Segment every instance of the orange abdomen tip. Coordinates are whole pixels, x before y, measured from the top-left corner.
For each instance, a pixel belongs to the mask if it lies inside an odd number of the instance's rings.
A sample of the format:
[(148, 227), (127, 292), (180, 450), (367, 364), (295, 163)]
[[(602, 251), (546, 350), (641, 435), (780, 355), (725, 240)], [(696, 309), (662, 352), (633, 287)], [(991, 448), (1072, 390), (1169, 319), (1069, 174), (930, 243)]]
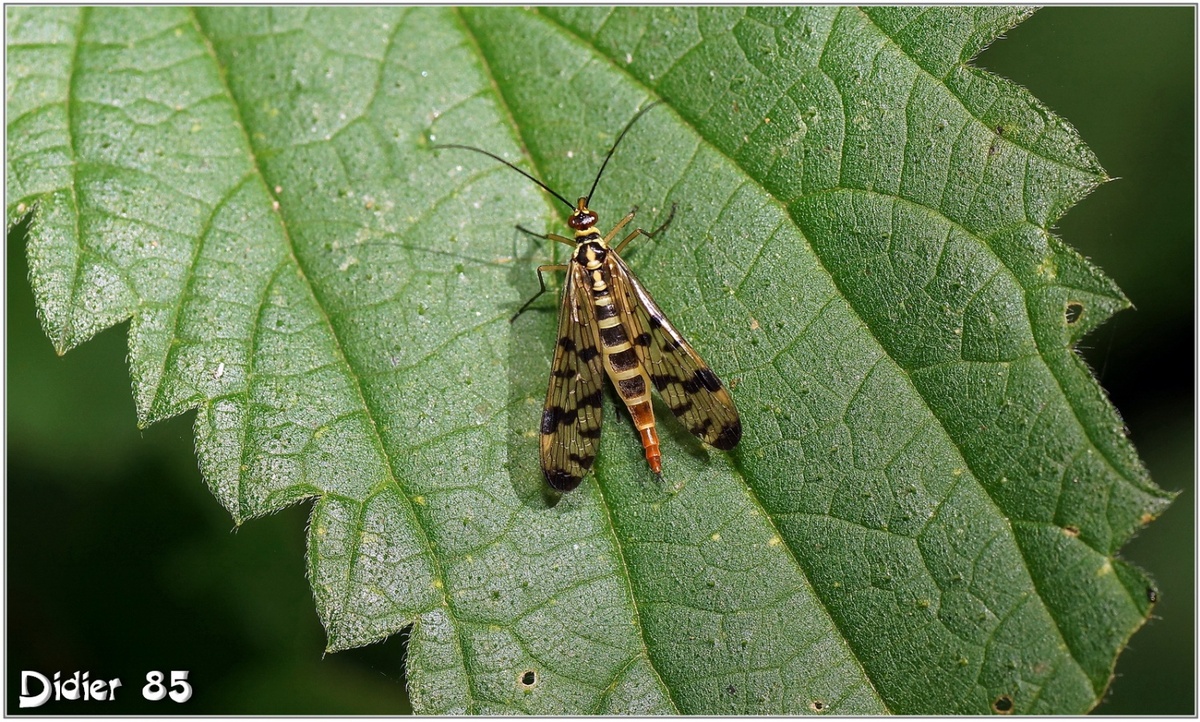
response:
[(639, 430), (647, 461), (652, 471), (657, 475), (661, 474), (661, 456), (658, 437), (654, 425), (640, 430)]

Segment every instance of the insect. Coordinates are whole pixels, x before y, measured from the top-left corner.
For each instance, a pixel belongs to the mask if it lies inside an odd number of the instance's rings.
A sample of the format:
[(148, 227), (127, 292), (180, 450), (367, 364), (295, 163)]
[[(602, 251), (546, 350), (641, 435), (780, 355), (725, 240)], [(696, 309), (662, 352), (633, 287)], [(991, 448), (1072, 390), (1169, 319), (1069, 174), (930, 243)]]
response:
[(691, 433), (722, 451), (734, 448), (741, 438), (741, 421), (729, 391), (675, 328), (619, 255), (639, 234), (653, 238), (673, 221), (675, 207), (664, 223), (651, 232), (638, 227), (613, 247), (611, 243), (636, 216), (636, 206), (605, 235), (595, 228), (599, 218), (588, 206), (604, 171), (615, 150), (637, 120), (660, 101), (651, 102), (639, 110), (620, 133), (600, 167), (588, 195), (572, 203), (533, 176), (496, 155), (470, 146), (446, 144), (438, 148), (457, 148), (482, 153), (517, 171), (572, 209), (567, 224), (574, 232), (574, 240), (557, 234), (538, 234), (518, 226), (523, 232), (573, 247), (568, 263), (538, 266), (540, 290), (513, 315), (513, 321), (546, 290), (544, 271), (565, 271), (567, 275), (559, 313), (558, 337), (540, 429), (541, 468), (548, 485), (561, 493), (575, 489), (593, 465), (600, 437), (603, 377), (607, 374), (627, 408), (640, 437), (650, 469), (661, 479), (661, 454), (650, 394), (652, 384), (674, 414)]

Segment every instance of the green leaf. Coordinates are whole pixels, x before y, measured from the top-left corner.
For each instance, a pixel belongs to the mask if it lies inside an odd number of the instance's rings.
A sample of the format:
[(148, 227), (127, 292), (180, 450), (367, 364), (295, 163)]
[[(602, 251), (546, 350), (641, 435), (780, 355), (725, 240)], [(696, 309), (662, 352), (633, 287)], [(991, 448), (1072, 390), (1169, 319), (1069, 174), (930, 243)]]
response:
[[(1025, 9), (333, 8), (8, 8), (8, 223), (34, 213), (28, 251), (43, 327), (61, 353), (126, 318), (139, 425), (195, 409), (199, 463), (214, 493), (239, 522), (312, 498), (308, 571), (331, 651), (370, 643), (411, 626), (407, 672), (417, 712), (948, 713), (1080, 713), (1103, 696), (1118, 652), (1151, 611), (1146, 575), (1115, 558), (1121, 545), (1170, 501), (1147, 477), (1112, 408), (1072, 345), (1128, 302), (1112, 282), (1046, 230), (1106, 175), (1074, 130), (1019, 87), (969, 66), (970, 57), (1026, 14)], [(513, 230), (514, 223), (560, 231), (563, 209), (513, 172), (476, 154), (432, 149), (434, 142), (469, 143), (509, 157), (566, 195), (585, 192), (616, 131), (648, 100), (668, 100), (636, 125), (609, 166), (593, 206), (608, 224), (638, 203), (647, 227), (676, 202), (680, 212), (666, 237), (631, 245), (628, 260), (680, 328), (735, 390), (746, 436), (731, 455), (700, 448), (671, 418), (662, 418), (665, 485), (652, 482), (631, 427), (611, 404), (595, 475), (556, 504), (541, 491), (536, 431), (555, 326), (554, 304), (543, 300), (511, 326), (506, 318), (537, 286), (531, 268), (552, 252)]]

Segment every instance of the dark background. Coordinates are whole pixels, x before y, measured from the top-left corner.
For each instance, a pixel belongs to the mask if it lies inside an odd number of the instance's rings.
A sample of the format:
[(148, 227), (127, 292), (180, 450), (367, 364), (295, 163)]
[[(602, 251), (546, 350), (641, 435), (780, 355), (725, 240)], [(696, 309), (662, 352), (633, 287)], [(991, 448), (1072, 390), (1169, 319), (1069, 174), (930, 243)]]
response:
[[(19, 669), (82, 671), (125, 680), (117, 704), (49, 704), (34, 711), (55, 714), (392, 714), (409, 711), (403, 681), (403, 641), (397, 636), (375, 646), (322, 657), (324, 638), (304, 573), (306, 504), (235, 529), (200, 478), (192, 447), (192, 414), (137, 431), (126, 360), (126, 325), (110, 330), (59, 359), (38, 327), (24, 259), (24, 235), (16, 229), (7, 247), (7, 519), (6, 557), (8, 712), (14, 714)], [(1194, 9), (1120, 7), (1043, 9), (979, 57), (977, 64), (1023, 84), (1054, 111), (1073, 122), (1115, 181), (1102, 186), (1061, 220), (1057, 233), (1116, 280), (1137, 308), (1119, 314), (1083, 341), (1081, 349), (1112, 397), (1156, 483), (1181, 494), (1168, 511), (1125, 548), (1122, 555), (1153, 573), (1161, 593), (1155, 619), (1137, 634), (1118, 662), (1115, 681), (1097, 712), (1113, 714), (1193, 714), (1195, 686), (1194, 283)], [(143, 702), (140, 693), (146, 671), (187, 669), (196, 695), (186, 704)]]

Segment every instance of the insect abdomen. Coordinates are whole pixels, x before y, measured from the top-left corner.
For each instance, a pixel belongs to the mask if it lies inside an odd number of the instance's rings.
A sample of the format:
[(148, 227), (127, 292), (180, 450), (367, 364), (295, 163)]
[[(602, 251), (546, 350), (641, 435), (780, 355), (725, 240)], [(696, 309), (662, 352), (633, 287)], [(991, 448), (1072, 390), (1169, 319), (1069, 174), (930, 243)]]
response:
[(600, 266), (596, 268), (589, 268), (592, 274), (593, 284), (592, 290), (600, 342), (606, 371), (628, 409), (640, 436), (650, 468), (656, 474), (661, 474), (661, 455), (650, 396), (650, 379), (629, 338), (611, 296), (610, 279), (607, 268)]

